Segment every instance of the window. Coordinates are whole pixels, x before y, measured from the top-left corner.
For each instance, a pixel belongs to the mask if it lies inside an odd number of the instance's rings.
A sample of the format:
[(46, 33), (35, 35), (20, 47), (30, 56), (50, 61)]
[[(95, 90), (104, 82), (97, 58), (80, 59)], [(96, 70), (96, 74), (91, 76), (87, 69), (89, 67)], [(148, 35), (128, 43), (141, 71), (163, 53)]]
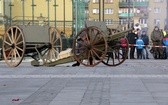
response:
[(99, 0), (93, 0), (93, 3), (99, 3)]
[(154, 19), (154, 25), (156, 26), (160, 26), (160, 19)]
[(159, 8), (154, 8), (154, 13), (161, 13), (161, 9)]
[(99, 13), (99, 9), (93, 9), (93, 14), (98, 14)]
[(99, 19), (94, 19), (94, 21), (99, 21)]
[(123, 24), (127, 24), (127, 19), (120, 19), (120, 24), (122, 25)]
[(106, 0), (103, 2), (108, 3), (113, 3), (113, 0)]
[(153, 1), (158, 3), (159, 2), (163, 2), (163, 0), (155, 0)]
[(109, 9), (106, 9), (104, 10), (105, 14), (113, 14), (113, 9), (107, 8)]
[(106, 26), (107, 25), (111, 25), (113, 20), (109, 19), (105, 19)]

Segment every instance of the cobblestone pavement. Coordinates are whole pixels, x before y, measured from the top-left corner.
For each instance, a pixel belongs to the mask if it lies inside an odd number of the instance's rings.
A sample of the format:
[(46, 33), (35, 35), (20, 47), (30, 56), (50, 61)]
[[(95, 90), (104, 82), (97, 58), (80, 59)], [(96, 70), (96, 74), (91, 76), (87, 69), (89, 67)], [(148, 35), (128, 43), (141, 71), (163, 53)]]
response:
[(115, 67), (109, 67), (102, 64), (92, 68), (83, 66), (77, 67), (69, 67), (72, 63), (60, 65), (53, 67), (32, 67), (29, 62), (23, 62), (19, 67), (15, 68), (8, 68), (4, 62), (0, 62), (0, 105), (168, 105), (168, 60), (156, 60), (150, 59), (148, 60), (126, 60), (122, 65)]

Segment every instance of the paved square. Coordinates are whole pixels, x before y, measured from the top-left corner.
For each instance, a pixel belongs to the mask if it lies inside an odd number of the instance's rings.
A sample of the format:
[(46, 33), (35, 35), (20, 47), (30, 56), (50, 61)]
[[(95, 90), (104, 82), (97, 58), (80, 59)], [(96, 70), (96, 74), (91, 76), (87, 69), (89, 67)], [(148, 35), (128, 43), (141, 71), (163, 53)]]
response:
[(148, 60), (126, 60), (122, 65), (115, 67), (109, 67), (102, 64), (92, 68), (90, 67), (78, 66), (80, 67), (71, 67), (72, 63), (65, 64), (52, 67), (34, 67), (30, 65), (30, 62), (23, 62), (19, 67), (15, 68), (8, 68), (4, 62), (0, 62), (0, 105), (168, 105), (168, 60), (156, 60), (150, 59)]

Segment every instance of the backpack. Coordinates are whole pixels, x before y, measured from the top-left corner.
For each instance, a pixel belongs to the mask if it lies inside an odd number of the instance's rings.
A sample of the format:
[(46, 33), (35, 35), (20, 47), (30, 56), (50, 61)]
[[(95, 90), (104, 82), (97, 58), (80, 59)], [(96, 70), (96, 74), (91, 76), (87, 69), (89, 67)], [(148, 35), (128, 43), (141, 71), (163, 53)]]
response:
[(120, 41), (121, 47), (127, 47), (127, 42), (128, 44), (127, 38), (121, 38)]

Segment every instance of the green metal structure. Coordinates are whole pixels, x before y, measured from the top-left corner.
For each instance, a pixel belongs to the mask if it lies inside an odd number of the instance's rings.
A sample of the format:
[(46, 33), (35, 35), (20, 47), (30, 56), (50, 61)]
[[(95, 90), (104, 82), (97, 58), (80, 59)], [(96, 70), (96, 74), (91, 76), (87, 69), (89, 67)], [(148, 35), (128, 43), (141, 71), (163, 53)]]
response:
[(85, 24), (85, 20), (87, 20), (87, 16), (88, 4), (88, 0), (72, 0), (73, 12), (73, 35), (77, 35), (78, 32), (83, 28), (84, 28)]

